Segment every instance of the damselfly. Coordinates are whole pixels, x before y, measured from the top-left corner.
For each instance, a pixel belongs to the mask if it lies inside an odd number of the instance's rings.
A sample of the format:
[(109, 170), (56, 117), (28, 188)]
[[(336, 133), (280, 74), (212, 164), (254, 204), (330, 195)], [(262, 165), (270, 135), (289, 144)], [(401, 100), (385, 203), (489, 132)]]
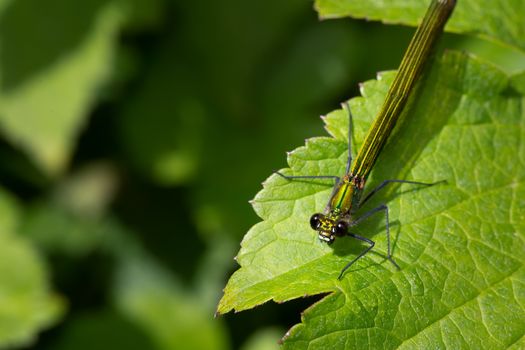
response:
[(346, 105), (349, 116), (348, 149), (348, 158), (345, 175), (341, 177), (335, 176), (290, 176), (277, 172), (281, 176), (289, 180), (298, 179), (334, 179), (336, 183), (330, 199), (324, 213), (317, 213), (311, 216), (310, 226), (318, 232), (319, 239), (329, 244), (333, 242), (337, 236), (350, 236), (366, 243), (369, 246), (343, 268), (338, 278), (341, 279), (344, 273), (351, 265), (370, 251), (376, 243), (370, 239), (349, 231), (350, 227), (354, 226), (378, 212), (384, 212), (386, 221), (387, 257), (395, 266), (399, 267), (393, 259), (391, 254), (389, 212), (388, 207), (384, 204), (377, 207), (356, 218), (355, 213), (376, 193), (390, 183), (404, 183), (418, 185), (429, 186), (437, 184), (403, 180), (386, 180), (363, 197), (365, 184), (380, 152), (387, 140), (414, 89), (416, 83), (422, 75), (423, 69), (431, 54), (432, 49), (442, 33), (443, 29), (455, 6), (455, 0), (432, 0), (423, 20), (417, 29), (404, 56), (383, 104), (354, 161), (352, 163), (351, 144), (351, 137), (352, 121), (350, 107)]

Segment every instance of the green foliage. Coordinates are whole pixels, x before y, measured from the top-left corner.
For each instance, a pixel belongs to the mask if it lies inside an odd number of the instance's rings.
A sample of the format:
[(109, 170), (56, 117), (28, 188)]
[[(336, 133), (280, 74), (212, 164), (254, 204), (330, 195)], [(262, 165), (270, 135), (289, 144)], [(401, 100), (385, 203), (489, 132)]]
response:
[[(36, 348), (77, 348), (96, 338), (92, 346), (128, 347), (130, 342), (141, 348), (178, 348), (205, 347), (228, 348), (229, 341), (224, 320), (211, 317), (227, 270), (231, 268), (234, 241), (253, 220), (246, 200), (256, 187), (264, 170), (273, 167), (289, 145), (309, 134), (313, 121), (296, 128), (297, 121), (316, 114), (309, 111), (340, 93), (351, 77), (351, 60), (360, 45), (355, 41), (339, 44), (350, 37), (358, 38), (348, 25), (318, 26), (310, 7), (302, 1), (267, 1), (256, 5), (238, 0), (207, 4), (156, 0), (86, 0), (79, 3), (66, 0), (52, 0), (43, 5), (35, 0), (0, 0), (0, 129), (0, 180), (19, 202), (20, 219), (10, 217), (18, 205), (0, 205), (0, 224), (10, 225), (13, 239), (6, 240), (6, 250), (21, 246), (37, 258), (21, 264), (16, 254), (6, 254), (5, 266), (19, 266), (19, 273), (32, 282), (42, 298), (27, 299), (44, 311), (33, 323), (11, 322), (5, 329), (13, 339), (0, 339), (0, 346), (26, 344), (30, 338)], [(150, 289), (144, 290), (140, 284), (148, 274), (162, 275)], [(272, 151), (244, 162), (274, 138)], [(69, 307), (65, 318), (51, 308), (65, 299)], [(130, 259), (141, 273), (126, 273)], [(30, 269), (33, 262), (40, 275), (34, 282)], [(6, 279), (4, 288), (16, 287), (16, 280)], [(250, 335), (250, 330), (244, 335), (235, 335), (237, 344)], [(230, 176), (234, 170), (244, 173), (242, 179)], [(256, 120), (261, 134), (248, 127)], [(38, 338), (44, 329), (59, 324), (56, 328)], [(102, 159), (108, 166), (91, 168)], [(378, 48), (383, 34), (375, 33)], [(283, 127), (281, 136), (274, 133), (279, 125)], [(298, 91), (309, 91), (308, 100)], [(122, 228), (124, 221), (134, 229)], [(130, 289), (120, 287), (123, 280)], [(132, 331), (138, 338), (128, 339)]]
[[(46, 9), (52, 9), (53, 14), (45, 16), (34, 8), (40, 7), (40, 2), (32, 0), (15, 1), (0, 13), (0, 38), (2, 54), (1, 64), (2, 76), (0, 88), (0, 121), (10, 140), (28, 153), (35, 163), (47, 173), (56, 174), (62, 171), (67, 163), (74, 145), (75, 137), (84, 122), (84, 116), (99, 93), (101, 85), (107, 80), (113, 53), (113, 45), (122, 17), (122, 12), (115, 2), (97, 0), (85, 1), (80, 7), (77, 3), (52, 0), (46, 4)], [(56, 18), (62, 18), (70, 20), (64, 34), (64, 25)]]
[(1, 277), (0, 282), (0, 291), (2, 298), (0, 305), (0, 343), (6, 345), (14, 345), (27, 344), (33, 341), (33, 336), (35, 329), (46, 328), (55, 323), (64, 310), (64, 302), (56, 295), (50, 293), (47, 272), (44, 268), (44, 263), (27, 241), (3, 233), (0, 264)]
[[(521, 141), (525, 136), (523, 108), (523, 76), (510, 78), (490, 65), (465, 55), (449, 52), (433, 68), (397, 132), (381, 155), (369, 188), (382, 179), (398, 178), (430, 182), (446, 179), (448, 184), (422, 189), (407, 185), (391, 188), (374, 199), (388, 202), (395, 240), (394, 257), (401, 266), (400, 272), (385, 260), (384, 220), (376, 218), (358, 229), (363, 234), (373, 236), (377, 243), (375, 252), (362, 259), (338, 282), (337, 277), (341, 268), (364, 247), (350, 239), (341, 239), (330, 247), (320, 242), (308, 226), (308, 216), (323, 209), (331, 190), (329, 183), (288, 181), (273, 174), (264, 184), (264, 188), (253, 201), (254, 209), (264, 221), (254, 226), (243, 240), (237, 260), (242, 267), (230, 279), (218, 308), (219, 313), (248, 309), (269, 300), (283, 301), (311, 294), (331, 293), (306, 311), (300, 324), (287, 333), (285, 348), (339, 348), (343, 347), (406, 348), (506, 348), (520, 339), (525, 334), (524, 285), (525, 186), (525, 149)], [(347, 113), (340, 110), (329, 114), (326, 119), (327, 128), (333, 137), (314, 138), (290, 154), (288, 174), (342, 174), (345, 165)], [(394, 74), (385, 72), (378, 81), (368, 81), (362, 88), (363, 97), (349, 100), (356, 127), (354, 147), (358, 147), (364, 132), (377, 112)]]
[(4, 347), (24, 344), (28, 344), (34, 340), (35, 330), (51, 326), (63, 314), (65, 304), (62, 298), (50, 291), (48, 271), (42, 258), (27, 239), (23, 238), (16, 234), (16, 229), (20, 219), (18, 204), (3, 190), (0, 197), (0, 206), (3, 216), (0, 225), (0, 320), (0, 346)]
[[(136, 349), (152, 348), (157, 349), (174, 349), (180, 346), (190, 349), (228, 349), (228, 342), (222, 324), (212, 319), (212, 311), (216, 296), (203, 293), (190, 293), (153, 257), (149, 255), (133, 237), (133, 233), (123, 227), (112, 217), (101, 216), (114, 175), (108, 165), (100, 164), (80, 171), (65, 182), (48, 199), (29, 208), (25, 215), (21, 229), (39, 248), (54, 256), (65, 256), (71, 259), (81, 259), (93, 254), (100, 254), (101, 261), (112, 262), (114, 266), (111, 281), (111, 303), (107, 309), (76, 314), (67, 326), (67, 330), (55, 345), (60, 349), (76, 347), (91, 337), (100, 337), (108, 348), (121, 347)], [(219, 283), (215, 274), (223, 274), (224, 264), (216, 264), (208, 267), (210, 271), (203, 277), (214, 282), (213, 286), (204, 284), (207, 289), (218, 290)], [(231, 250), (222, 249), (230, 255)], [(127, 336), (131, 331), (133, 338)], [(110, 326), (113, 332), (107, 331)]]
[[(491, 1), (490, 6), (486, 4), (481, 5), (478, 0), (458, 0), (453, 16), (447, 25), (447, 29), (453, 32), (473, 34), (525, 50), (525, 28), (522, 24), (525, 11), (525, 3), (520, 0), (505, 0)], [(376, 0), (367, 1), (339, 0), (315, 0), (315, 6), (321, 18), (334, 18), (348, 16), (356, 18), (364, 18), (374, 20), (379, 20), (389, 23), (416, 24), (425, 10), (428, 3), (427, 1), (414, 0), (392, 1), (388, 2)]]
[[(357, 84), (382, 70), (396, 67), (413, 29), (358, 21), (318, 21), (310, 3), (301, 0), (225, 1), (218, 2), (153, 0), (48, 0), (0, 0), (0, 186), (0, 321), (0, 348), (49, 349), (274, 349), (286, 326), (297, 322), (299, 310), (291, 303), (213, 319), (213, 314), (227, 272), (234, 268), (233, 257), (240, 237), (256, 219), (247, 201), (267, 173), (285, 163), (281, 153), (320, 131), (317, 116), (357, 92)], [(422, 96), (407, 119), (406, 130), (394, 136), (370, 181), (370, 187), (389, 176), (427, 180), (448, 178), (449, 184), (425, 190), (406, 186), (392, 187), (376, 199), (391, 204), (396, 242), (394, 253), (404, 270), (397, 272), (378, 255), (384, 251), (383, 219), (376, 217), (358, 231), (378, 241), (377, 253), (360, 262), (338, 285), (332, 277), (363, 246), (344, 238), (332, 248), (319, 244), (305, 223), (312, 211), (322, 209), (330, 190), (326, 183), (291, 183), (272, 177), (254, 203), (258, 214), (267, 220), (253, 228), (238, 259), (244, 266), (237, 275), (260, 285), (231, 296), (229, 308), (244, 309), (271, 299), (283, 300), (320, 292), (333, 293), (304, 314), (304, 322), (293, 329), (284, 347), (316, 344), (312, 339), (337, 323), (348, 332), (366, 323), (394, 322), (391, 330), (402, 337), (439, 317), (444, 310), (453, 310), (442, 322), (456, 321), (462, 311), (474, 324), (477, 316), (470, 313), (473, 302), (489, 300), (497, 311), (510, 316), (505, 328), (493, 337), (514, 335), (520, 311), (508, 297), (509, 312), (498, 307), (519, 272), (495, 284), (521, 261), (509, 253), (502, 257), (489, 250), (514, 245), (513, 253), (522, 248), (521, 236), (508, 236), (508, 232), (522, 233), (521, 161), (508, 152), (521, 129), (510, 123), (525, 88), (525, 78), (517, 74), (509, 79), (492, 68), (474, 68), (480, 64), (451, 54), (454, 69), (441, 68), (423, 84)], [(477, 10), (466, 0), (461, 0), (449, 29), (470, 32), (522, 48), (521, 4), (501, 1)], [(317, 138), (289, 156), (294, 173), (341, 173), (346, 145), (347, 116), (338, 110), (324, 119), (332, 138)], [(355, 149), (366, 132), (392, 76), (386, 72), (381, 81), (365, 83), (366, 98), (351, 101), (355, 117)], [(510, 73), (524, 69), (523, 56), (479, 40), (486, 55)], [(414, 25), (425, 5), (412, 1), (413, 9), (388, 13), (387, 8), (361, 15)], [(403, 320), (389, 318), (397, 308), (384, 309), (398, 297), (412, 293), (414, 297), (401, 299), (399, 315), (410, 305), (422, 317), (401, 330)], [(439, 288), (428, 288), (428, 272), (435, 271), (435, 284), (462, 286), (458, 270), (471, 281), (462, 295), (446, 294), (437, 298)], [(447, 36), (446, 47), (474, 47), (459, 36)], [(495, 330), (501, 315), (484, 317), (488, 332)], [(438, 251), (443, 257), (432, 271), (428, 261)], [(257, 276), (244, 272), (252, 259)], [(380, 298), (394, 284), (400, 291)], [(284, 276), (263, 281), (266, 276), (285, 271)], [(484, 160), (467, 169), (466, 159)], [(512, 172), (517, 185), (504, 187)], [(455, 234), (454, 219), (466, 229)], [(477, 138), (474, 150), (465, 135)], [(512, 203), (501, 190), (515, 193)], [(479, 298), (471, 299), (473, 288), (479, 288)], [(344, 339), (333, 334), (326, 344)], [(516, 282), (516, 301), (523, 300)], [(454, 135), (452, 146), (446, 139), (447, 132)], [(444, 267), (454, 271), (444, 280)], [(505, 3), (516, 11), (501, 11)], [(493, 265), (478, 261), (494, 258)], [(436, 310), (427, 311), (431, 299)], [(278, 238), (293, 233), (288, 241)], [(259, 254), (256, 247), (268, 244)], [(466, 245), (468, 254), (458, 254)]]
[(274, 340), (277, 339), (282, 335), (283, 331), (278, 329), (272, 328), (268, 328), (260, 330), (251, 337), (243, 346), (241, 350), (275, 350), (279, 349), (279, 344)]

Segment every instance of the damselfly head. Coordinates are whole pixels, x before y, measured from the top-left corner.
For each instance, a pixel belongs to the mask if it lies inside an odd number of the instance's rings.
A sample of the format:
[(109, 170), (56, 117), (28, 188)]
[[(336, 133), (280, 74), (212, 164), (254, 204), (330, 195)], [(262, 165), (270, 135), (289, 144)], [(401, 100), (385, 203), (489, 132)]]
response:
[(319, 240), (330, 244), (334, 241), (335, 237), (333, 233), (334, 221), (328, 217), (319, 213), (315, 213), (310, 219), (310, 225), (313, 229), (317, 231), (318, 233)]
[(325, 242), (329, 244), (333, 243), (334, 239), (335, 241), (335, 236), (328, 234), (327, 236), (327, 233), (323, 231), (318, 231), (318, 237), (320, 241)]

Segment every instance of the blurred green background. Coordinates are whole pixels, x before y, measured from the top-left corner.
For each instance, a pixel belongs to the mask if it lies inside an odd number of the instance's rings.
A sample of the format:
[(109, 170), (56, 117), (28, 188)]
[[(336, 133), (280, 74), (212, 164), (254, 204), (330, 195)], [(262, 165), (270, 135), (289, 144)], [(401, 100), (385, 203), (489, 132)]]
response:
[[(338, 107), (340, 102), (359, 94), (358, 82), (374, 78), (377, 71), (395, 69), (414, 29), (348, 19), (319, 21), (310, 1), (267, 1), (87, 0), (0, 0), (0, 323), (0, 347), (28, 349), (273, 349), (285, 331), (300, 320), (300, 314), (315, 298), (294, 301), (281, 305), (269, 304), (247, 312), (214, 319), (215, 308), (229, 274), (237, 268), (233, 258), (246, 231), (259, 220), (248, 203), (274, 169), (285, 167), (285, 152), (303, 144), (305, 138), (324, 134), (319, 116)], [(447, 36), (447, 45), (475, 50), (511, 72), (523, 67), (522, 57), (480, 41)]]

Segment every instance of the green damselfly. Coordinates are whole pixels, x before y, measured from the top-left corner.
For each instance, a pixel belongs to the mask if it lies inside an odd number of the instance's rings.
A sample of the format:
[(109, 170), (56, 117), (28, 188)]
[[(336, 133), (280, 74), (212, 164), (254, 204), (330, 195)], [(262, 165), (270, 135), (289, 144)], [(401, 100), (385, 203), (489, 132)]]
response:
[(455, 6), (456, 0), (431, 0), (430, 5), (421, 23), (415, 33), (404, 56), (383, 104), (355, 159), (352, 164), (351, 143), (352, 121), (350, 107), (346, 105), (349, 116), (348, 149), (348, 160), (344, 177), (332, 176), (290, 176), (277, 172), (281, 176), (287, 179), (334, 179), (336, 183), (329, 201), (324, 213), (317, 213), (311, 216), (310, 226), (317, 231), (320, 240), (329, 244), (333, 242), (337, 236), (350, 236), (370, 245), (343, 268), (338, 278), (341, 279), (344, 273), (351, 265), (370, 251), (374, 247), (375, 242), (367, 238), (349, 231), (350, 227), (354, 226), (376, 213), (384, 212), (386, 221), (387, 257), (395, 266), (399, 267), (392, 257), (391, 252), (389, 215), (388, 206), (383, 204), (363, 214), (360, 218), (355, 218), (355, 213), (376, 193), (390, 183), (405, 183), (417, 185), (430, 186), (437, 183), (429, 183), (401, 180), (385, 180), (363, 198), (365, 184), (380, 152), (387, 140), (414, 89), (416, 83), (422, 75), (423, 69), (431, 54), (432, 49), (442, 33), (443, 29)]

